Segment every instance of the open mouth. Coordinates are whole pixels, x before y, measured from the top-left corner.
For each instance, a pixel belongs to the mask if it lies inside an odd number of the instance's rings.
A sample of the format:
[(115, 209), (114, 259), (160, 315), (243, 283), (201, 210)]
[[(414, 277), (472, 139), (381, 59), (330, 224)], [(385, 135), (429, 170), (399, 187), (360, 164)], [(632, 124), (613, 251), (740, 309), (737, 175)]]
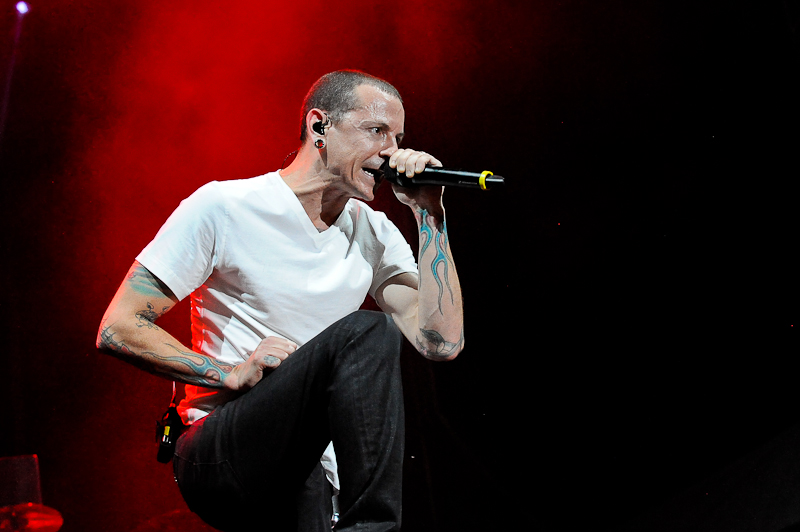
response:
[(362, 170), (367, 174), (371, 176), (375, 182), (376, 185), (378, 185), (382, 182), (383, 178), (383, 173), (380, 169), (376, 169), (372, 168), (362, 167)]

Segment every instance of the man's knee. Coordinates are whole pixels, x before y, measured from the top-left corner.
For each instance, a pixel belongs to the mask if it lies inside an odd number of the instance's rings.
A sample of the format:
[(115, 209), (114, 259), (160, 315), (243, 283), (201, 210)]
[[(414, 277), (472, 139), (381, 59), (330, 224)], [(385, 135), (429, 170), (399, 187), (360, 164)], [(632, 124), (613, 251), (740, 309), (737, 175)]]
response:
[(381, 312), (359, 310), (342, 319), (335, 325), (339, 339), (339, 347), (335, 356), (338, 361), (349, 366), (360, 367), (364, 372), (369, 365), (392, 373), (399, 367), (402, 348), (402, 334), (390, 316)]
[(358, 310), (345, 317), (340, 323), (347, 324), (355, 334), (367, 336), (378, 345), (394, 349), (395, 347), (399, 353), (402, 342), (402, 334), (392, 318), (387, 313), (364, 310)]

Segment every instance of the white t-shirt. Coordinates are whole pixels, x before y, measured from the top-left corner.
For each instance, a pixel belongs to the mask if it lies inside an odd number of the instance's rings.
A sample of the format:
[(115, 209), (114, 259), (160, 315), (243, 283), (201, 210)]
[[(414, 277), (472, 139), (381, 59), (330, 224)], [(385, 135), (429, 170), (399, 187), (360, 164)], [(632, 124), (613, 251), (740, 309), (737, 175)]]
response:
[[(316, 229), (296, 196), (276, 171), (249, 179), (208, 183), (182, 202), (136, 259), (169, 287), (180, 300), (191, 294), (192, 340), (194, 350), (229, 364), (245, 362), (262, 339), (269, 336), (280, 336), (302, 345), (333, 323), (360, 308), (367, 294), (374, 295), (377, 288), (393, 275), (418, 271), (412, 251), (400, 232), (382, 213), (373, 210), (362, 202), (351, 199), (333, 226), (321, 233)], [(186, 397), (178, 408), (185, 422), (192, 423), (234, 396), (226, 391), (186, 385)]]

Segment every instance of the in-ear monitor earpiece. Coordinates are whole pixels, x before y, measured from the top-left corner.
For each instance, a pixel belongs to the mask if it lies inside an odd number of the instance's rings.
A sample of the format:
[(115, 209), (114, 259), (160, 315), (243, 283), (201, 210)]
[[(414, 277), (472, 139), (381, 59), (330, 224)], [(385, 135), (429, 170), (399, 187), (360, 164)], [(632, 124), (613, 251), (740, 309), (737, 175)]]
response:
[(315, 122), (312, 126), (312, 130), (316, 133), (320, 135), (325, 135), (325, 128), (331, 124), (330, 120), (327, 114), (325, 114), (325, 122), (321, 121)]

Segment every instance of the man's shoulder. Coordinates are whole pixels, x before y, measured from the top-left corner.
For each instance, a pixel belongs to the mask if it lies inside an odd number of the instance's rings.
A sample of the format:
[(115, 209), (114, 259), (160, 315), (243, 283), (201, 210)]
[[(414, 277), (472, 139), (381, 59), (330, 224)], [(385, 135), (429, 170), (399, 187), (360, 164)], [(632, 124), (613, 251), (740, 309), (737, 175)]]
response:
[(239, 205), (255, 194), (260, 194), (274, 184), (276, 172), (250, 178), (215, 181), (208, 182), (201, 186), (181, 203), (196, 209), (226, 212), (230, 210), (233, 205)]
[(249, 178), (241, 179), (217, 180), (209, 182), (200, 187), (196, 193), (206, 194), (211, 196), (222, 197), (230, 197), (243, 196), (270, 186), (278, 175), (277, 171)]

